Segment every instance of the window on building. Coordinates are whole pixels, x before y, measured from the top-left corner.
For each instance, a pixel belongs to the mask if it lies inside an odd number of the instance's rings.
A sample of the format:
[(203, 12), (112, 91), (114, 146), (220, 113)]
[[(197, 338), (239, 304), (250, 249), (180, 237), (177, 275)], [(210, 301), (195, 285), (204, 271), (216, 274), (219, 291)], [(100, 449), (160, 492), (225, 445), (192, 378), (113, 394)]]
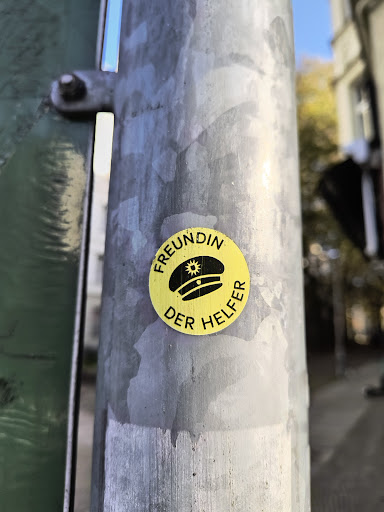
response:
[(95, 279), (96, 277), (96, 282), (101, 285), (102, 284), (103, 276), (103, 272), (104, 256), (103, 254), (99, 254), (98, 256), (97, 254), (96, 268)]
[(350, 0), (341, 0), (342, 2), (342, 8), (343, 16), (343, 20), (346, 21), (350, 20), (352, 17), (352, 13), (351, 4)]
[(357, 81), (352, 87), (352, 103), (354, 118), (354, 139), (363, 139), (370, 140), (373, 135), (372, 116), (372, 112), (368, 89), (364, 81)]
[(108, 204), (105, 204), (104, 207), (104, 223), (105, 229), (107, 225), (108, 209)]
[(99, 336), (100, 322), (100, 313), (101, 309), (100, 305), (98, 305), (93, 308), (91, 322), (91, 334), (93, 338), (98, 338)]

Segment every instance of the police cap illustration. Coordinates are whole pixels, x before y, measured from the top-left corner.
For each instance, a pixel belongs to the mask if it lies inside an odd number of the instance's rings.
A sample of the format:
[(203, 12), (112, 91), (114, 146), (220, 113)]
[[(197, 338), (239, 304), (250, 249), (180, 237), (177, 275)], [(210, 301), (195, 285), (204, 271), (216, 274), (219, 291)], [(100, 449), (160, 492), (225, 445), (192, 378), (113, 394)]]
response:
[(174, 233), (165, 240), (157, 251), (152, 262), (149, 274), (149, 290), (151, 301), (158, 315), (168, 327), (180, 332), (191, 335), (208, 335), (221, 331), (230, 325), (240, 316), (246, 305), (250, 289), (250, 276), (246, 260), (239, 247), (225, 234), (215, 229), (203, 227), (190, 227)]
[(224, 271), (224, 266), (222, 262), (211, 256), (197, 256), (186, 260), (177, 267), (173, 272), (169, 280), (169, 287), (171, 291), (180, 294), (183, 301), (187, 301), (195, 299), (215, 291), (222, 286), (221, 275)]

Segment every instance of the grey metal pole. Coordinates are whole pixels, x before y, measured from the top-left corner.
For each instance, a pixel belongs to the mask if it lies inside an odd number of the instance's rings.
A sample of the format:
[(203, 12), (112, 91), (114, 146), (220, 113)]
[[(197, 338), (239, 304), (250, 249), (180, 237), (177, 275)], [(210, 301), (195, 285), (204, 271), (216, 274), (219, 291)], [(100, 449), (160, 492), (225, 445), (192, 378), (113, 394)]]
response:
[[(146, 512), (309, 511), (309, 486), (307, 428), (307, 380), (304, 342), (300, 220), (294, 83), (295, 79), (291, 5), (289, 0), (265, 0), (256, 2), (220, 0), (160, 0), (155, 2), (126, 0), (123, 9), (119, 66), (115, 95), (115, 130), (105, 260), (93, 470), (92, 511)], [(236, 320), (210, 334), (193, 336), (182, 332), (185, 318), (204, 298), (182, 302), (185, 314), (172, 327), (159, 317), (150, 299), (149, 279), (156, 263), (164, 272), (182, 261), (169, 244), (163, 244), (183, 229), (203, 233), (213, 228), (236, 243), (248, 266), (250, 277), (249, 299)], [(208, 262), (196, 257), (184, 265), (192, 275)], [(206, 321), (220, 323), (224, 317), (207, 311)], [(153, 261), (160, 247), (165, 248), (164, 257)], [(209, 295), (214, 305), (218, 290)], [(207, 242), (203, 250), (214, 250)], [(202, 250), (200, 258), (211, 256)], [(171, 293), (164, 286), (164, 298)]]

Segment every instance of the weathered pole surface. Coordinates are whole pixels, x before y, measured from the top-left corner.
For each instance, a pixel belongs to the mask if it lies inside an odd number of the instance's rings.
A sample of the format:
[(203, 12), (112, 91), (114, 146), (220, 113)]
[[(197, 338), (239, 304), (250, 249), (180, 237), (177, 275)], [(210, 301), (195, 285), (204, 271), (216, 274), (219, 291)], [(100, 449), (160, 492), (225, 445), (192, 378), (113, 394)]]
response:
[[(294, 57), (291, 3), (287, 0), (267, 0), (256, 2), (220, 0), (163, 0), (155, 2), (126, 0), (123, 9), (119, 66), (115, 98), (115, 129), (106, 244), (93, 471), (92, 511), (147, 512), (309, 511), (309, 486), (307, 428), (307, 380), (304, 345), (300, 215), (297, 152)], [(151, 303), (148, 284), (151, 265), (159, 247), (176, 232), (193, 227), (217, 229), (235, 242), (247, 261), (251, 282), (248, 302), (238, 319), (222, 331), (210, 335), (192, 336), (172, 329), (159, 318)]]

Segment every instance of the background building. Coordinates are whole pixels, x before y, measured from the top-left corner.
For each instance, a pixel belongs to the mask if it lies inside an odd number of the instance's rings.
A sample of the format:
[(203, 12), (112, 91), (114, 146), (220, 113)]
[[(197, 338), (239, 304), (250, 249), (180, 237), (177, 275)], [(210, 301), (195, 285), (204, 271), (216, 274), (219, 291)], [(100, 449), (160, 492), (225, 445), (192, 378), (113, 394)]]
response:
[(366, 244), (364, 251), (367, 256), (384, 256), (383, 242), (384, 238), (383, 224), (384, 214), (383, 178), (382, 167), (382, 135), (384, 128), (384, 69), (382, 65), (384, 54), (383, 32), (384, 28), (384, 2), (380, 0), (330, 0), (334, 32), (333, 44), (335, 67), (335, 87), (339, 127), (339, 143), (345, 155), (351, 156), (356, 163), (362, 166), (361, 190)]
[(87, 282), (87, 294), (84, 342), (86, 350), (96, 350), (98, 346), (99, 334), (99, 325), (102, 287), (104, 254), (105, 236), (107, 217), (108, 194), (112, 144), (114, 115), (109, 113), (98, 113), (97, 118), (95, 140), (93, 171), (93, 189), (89, 251)]
[(335, 83), (339, 123), (339, 139), (341, 147), (346, 147), (355, 141), (364, 139), (369, 141), (379, 134), (375, 132), (375, 122), (379, 126), (384, 127), (384, 69), (381, 64), (384, 56), (384, 2), (380, 0), (330, 0), (334, 37), (332, 43), (334, 53)]
[(86, 307), (85, 336), (85, 345), (87, 349), (97, 349), (98, 345), (99, 331), (99, 324), (101, 300), (103, 270), (105, 235), (107, 212), (109, 177), (94, 174), (94, 178), (93, 201), (92, 206), (91, 223), (90, 242), (88, 266), (87, 296)]

